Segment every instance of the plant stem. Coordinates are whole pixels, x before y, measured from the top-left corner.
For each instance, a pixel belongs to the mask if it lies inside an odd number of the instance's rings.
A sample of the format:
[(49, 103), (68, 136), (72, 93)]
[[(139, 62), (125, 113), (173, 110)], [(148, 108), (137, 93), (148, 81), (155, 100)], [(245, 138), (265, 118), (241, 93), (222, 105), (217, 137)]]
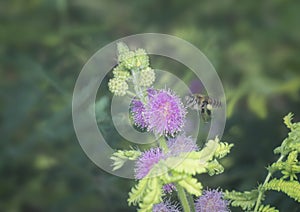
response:
[[(260, 188), (259, 193), (256, 203), (254, 210), (254, 212), (257, 212), (259, 207), (261, 203), (261, 201), (264, 191), (263, 187), (264, 189), (264, 187), (269, 181), (272, 175), (271, 171), (270, 173), (269, 171), (268, 174), (266, 177), (261, 189)], [(284, 157), (284, 155), (281, 155), (277, 161), (275, 163), (282, 161), (282, 160)]]
[(166, 141), (166, 140), (164, 137), (160, 137), (158, 141), (159, 147), (164, 151), (162, 152), (167, 152), (168, 148)]
[(138, 97), (142, 100), (143, 100), (142, 91), (141, 93), (141, 88), (139, 87), (138, 80), (138, 76), (136, 72), (137, 71), (131, 70), (132, 76), (132, 80), (134, 87), (135, 92)]
[(130, 91), (127, 91), (127, 95), (131, 98), (137, 97), (136, 96), (136, 94)]
[(191, 194), (187, 193), (186, 193), (190, 208), (192, 212), (195, 212), (194, 200)]
[(176, 182), (176, 187), (178, 196), (179, 198), (184, 212), (191, 212), (190, 206), (188, 201), (187, 198), (186, 194), (183, 188), (177, 183)]

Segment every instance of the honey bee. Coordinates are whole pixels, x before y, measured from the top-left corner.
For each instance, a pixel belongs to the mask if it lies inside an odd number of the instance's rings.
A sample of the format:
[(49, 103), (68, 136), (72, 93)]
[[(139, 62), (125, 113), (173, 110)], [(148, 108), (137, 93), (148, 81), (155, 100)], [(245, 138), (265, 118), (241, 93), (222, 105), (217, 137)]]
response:
[(218, 108), (222, 106), (221, 101), (218, 100), (205, 95), (200, 94), (196, 93), (197, 94), (192, 94), (188, 96), (185, 97), (186, 108), (187, 107), (191, 109), (199, 111), (204, 122), (209, 122), (207, 121), (211, 120), (212, 109), (214, 108)]

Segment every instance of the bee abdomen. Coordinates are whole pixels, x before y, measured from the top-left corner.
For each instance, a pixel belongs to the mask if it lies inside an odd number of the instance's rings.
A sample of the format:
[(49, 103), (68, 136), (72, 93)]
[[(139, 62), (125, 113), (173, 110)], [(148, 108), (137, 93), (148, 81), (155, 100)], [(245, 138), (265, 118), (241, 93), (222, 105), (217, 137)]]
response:
[(214, 108), (220, 108), (222, 105), (221, 101), (217, 99), (211, 98), (209, 98), (208, 103)]

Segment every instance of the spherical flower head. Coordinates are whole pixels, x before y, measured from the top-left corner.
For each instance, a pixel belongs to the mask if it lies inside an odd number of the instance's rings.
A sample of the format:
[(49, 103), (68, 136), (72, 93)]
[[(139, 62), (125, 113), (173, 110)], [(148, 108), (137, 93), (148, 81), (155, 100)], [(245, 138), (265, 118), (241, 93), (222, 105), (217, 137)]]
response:
[(134, 51), (129, 51), (127, 52), (119, 55), (118, 60), (123, 64), (125, 68), (130, 70), (136, 67), (136, 59)]
[(167, 142), (167, 143), (169, 150), (169, 154), (173, 156), (176, 156), (180, 154), (181, 153), (185, 153), (189, 152), (196, 151), (199, 149), (195, 141), (190, 137), (186, 137), (183, 133), (175, 138), (169, 138)]
[(139, 84), (141, 86), (148, 87), (152, 85), (155, 80), (155, 74), (154, 70), (149, 67), (147, 67), (147, 68), (140, 71)]
[(157, 135), (169, 135), (173, 136), (183, 128), (186, 110), (181, 101), (179, 97), (178, 97), (172, 92), (168, 90), (159, 90), (153, 94), (149, 94), (149, 98), (148, 103), (146, 106), (145, 117), (148, 123), (149, 123), (148, 128), (149, 131), (153, 131)]
[(108, 84), (109, 90), (117, 96), (124, 96), (126, 93), (128, 89), (128, 84), (126, 83), (127, 82), (118, 78), (112, 78), (114, 79), (110, 79)]
[(174, 184), (172, 183), (168, 183), (170, 184), (166, 184), (163, 186), (163, 190), (165, 194), (171, 194), (174, 190), (175, 192), (176, 188)]
[(113, 69), (113, 72), (114, 78), (117, 78), (124, 81), (128, 80), (130, 77), (130, 72), (127, 71), (123, 66), (124, 65), (119, 64), (121, 65), (119, 65)]
[[(124, 61), (128, 56), (130, 51), (128, 47), (125, 43), (121, 42), (117, 43), (118, 56), (118, 60), (119, 64), (125, 65), (123, 63)], [(131, 52), (130, 54), (134, 55), (133, 54), (135, 53)]]
[(136, 67), (138, 67), (140, 69), (144, 69), (148, 67), (149, 65), (149, 58), (145, 50), (143, 49), (138, 49), (135, 51)]
[(196, 201), (195, 206), (196, 212), (210, 212), (214, 211), (221, 212), (229, 212), (228, 206), (229, 202), (223, 199), (223, 193), (217, 190), (208, 190), (204, 191), (203, 195), (199, 197)]
[[(132, 119), (134, 127), (135, 125), (139, 130), (143, 131), (148, 128), (148, 123), (146, 119), (145, 118), (145, 106), (143, 102), (139, 99), (136, 97), (134, 97), (131, 102), (130, 105), (129, 111), (130, 113), (130, 118)], [(156, 92), (156, 90), (152, 88), (148, 88), (147, 91), (147, 95), (154, 95)]]
[(131, 101), (130, 108), (130, 114), (133, 121), (133, 124), (137, 127), (142, 130), (145, 130), (148, 126), (148, 124), (145, 119), (144, 115), (145, 111), (145, 107), (144, 105), (139, 99), (135, 98)]
[(149, 65), (149, 58), (145, 50), (143, 49), (138, 49), (134, 51), (130, 51), (126, 45), (126, 49), (124, 46), (120, 45), (118, 48), (119, 53), (118, 60), (120, 64), (124, 65), (125, 68), (129, 70), (134, 69), (142, 70), (143, 69), (147, 68)]
[(155, 164), (157, 164), (160, 160), (164, 158), (164, 156), (163, 151), (159, 148), (152, 148), (142, 153), (142, 154), (138, 159), (135, 165), (135, 178), (137, 179), (141, 179), (145, 177), (149, 172)]
[(176, 205), (172, 205), (170, 201), (167, 200), (167, 201), (162, 202), (153, 206), (153, 210), (151, 211), (156, 212), (179, 212), (178, 206)]

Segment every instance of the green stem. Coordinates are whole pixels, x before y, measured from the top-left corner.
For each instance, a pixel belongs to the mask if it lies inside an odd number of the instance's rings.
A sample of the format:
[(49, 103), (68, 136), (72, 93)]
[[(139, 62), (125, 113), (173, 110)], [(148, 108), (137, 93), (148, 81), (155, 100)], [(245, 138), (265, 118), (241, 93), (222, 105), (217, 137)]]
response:
[[(270, 172), (268, 172), (268, 175), (267, 175), (263, 184), (261, 188), (260, 190), (259, 188), (259, 193), (256, 203), (254, 210), (254, 212), (257, 212), (259, 207), (261, 203), (261, 201), (264, 191), (264, 187), (269, 181), (272, 175), (272, 173)], [(282, 160), (284, 157), (284, 155), (281, 155), (277, 161), (275, 163), (282, 161)]]
[(142, 100), (143, 100), (142, 92), (141, 89), (138, 84), (138, 77), (136, 71), (132, 70), (131, 71), (132, 75), (132, 79), (134, 87), (134, 89), (136, 93), (137, 96)]
[(192, 212), (195, 212), (194, 200), (191, 194), (187, 193), (186, 193), (190, 208)]
[(132, 98), (136, 97), (136, 94), (130, 91), (128, 91), (126, 92), (129, 97)]
[(183, 188), (177, 183), (176, 182), (176, 187), (179, 200), (180, 198), (181, 205), (183, 209), (184, 212), (191, 212), (190, 206), (185, 192)]
[(164, 151), (162, 152), (167, 152), (168, 148), (166, 141), (166, 140), (164, 137), (160, 137), (158, 141), (159, 147)]

